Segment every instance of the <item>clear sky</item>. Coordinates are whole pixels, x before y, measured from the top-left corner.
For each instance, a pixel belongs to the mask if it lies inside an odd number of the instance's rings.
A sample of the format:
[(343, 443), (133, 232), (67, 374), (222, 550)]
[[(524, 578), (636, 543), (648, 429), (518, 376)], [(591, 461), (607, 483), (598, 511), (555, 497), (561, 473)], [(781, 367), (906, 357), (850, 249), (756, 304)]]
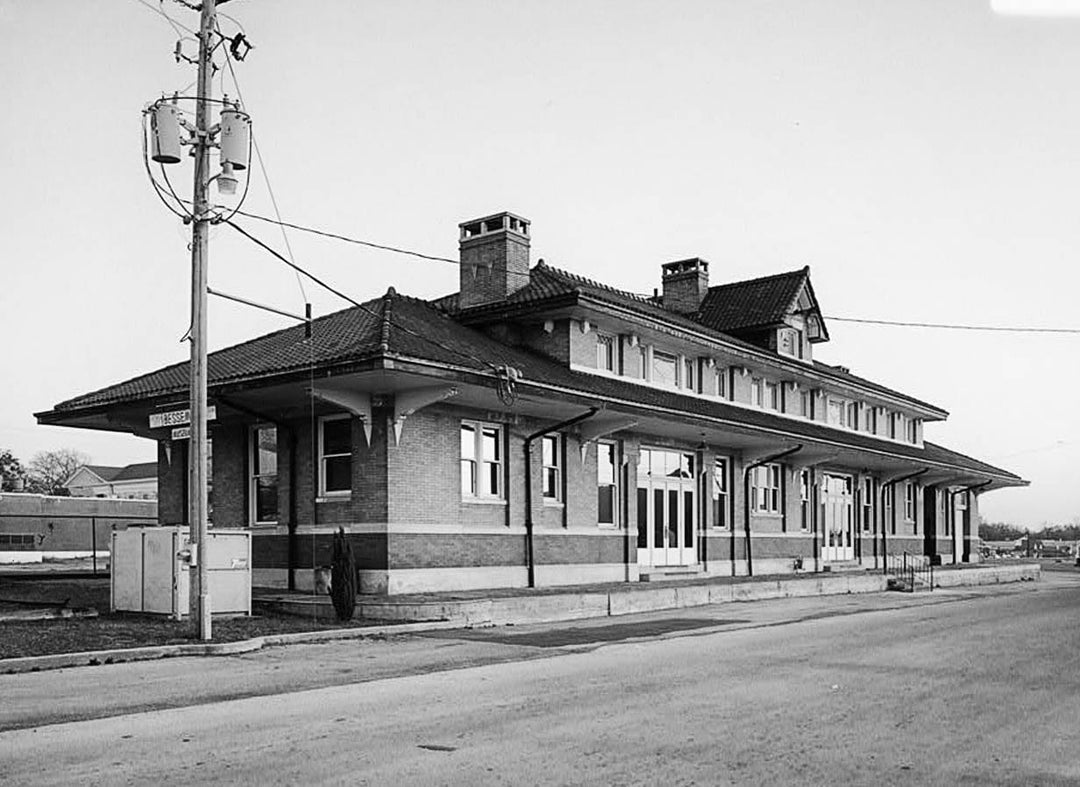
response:
[[(997, 16), (987, 0), (740, 0), (524, 2), (302, 2), (232, 0), (221, 10), (241, 23), (256, 48), (238, 68), (239, 83), (283, 218), (361, 238), (456, 258), (457, 222), (507, 209), (533, 220), (533, 258), (641, 293), (659, 286), (660, 263), (689, 256), (706, 257), (714, 284), (808, 266), (825, 315), (986, 325), (1080, 328), (1077, 309), (1080, 185), (1080, 20)], [(0, 442), (26, 461), (37, 450), (74, 446), (105, 465), (150, 460), (154, 445), (138, 438), (35, 425), (32, 411), (185, 358), (189, 302), (189, 232), (156, 200), (142, 167), (140, 112), (150, 100), (193, 84), (195, 69), (172, 58), (177, 35), (156, 7), (191, 28), (198, 15), (176, 3), (0, 0), (0, 261), (0, 314), (3, 318)], [(817, 357), (948, 409), (948, 422), (927, 426), (926, 438), (1020, 473), (1032, 487), (982, 497), (983, 517), (1034, 527), (1080, 518), (1080, 335), (1026, 335), (880, 327), (834, 321)], [(361, 300), (390, 287), (429, 298), (457, 289), (457, 268), (290, 233), (295, 260)], [(210, 286), (296, 312), (304, 302), (294, 274), (225, 226), (211, 234)], [(233, 304), (211, 301), (210, 342), (219, 348), (282, 326), (287, 321)], [(268, 215), (273, 208), (257, 168), (245, 209)], [(346, 305), (306, 284), (317, 315)], [(280, 249), (282, 236), (269, 225), (249, 222), (249, 230)], [(219, 74), (214, 91), (237, 95), (231, 79)], [(190, 171), (177, 167), (177, 186), (190, 193)]]

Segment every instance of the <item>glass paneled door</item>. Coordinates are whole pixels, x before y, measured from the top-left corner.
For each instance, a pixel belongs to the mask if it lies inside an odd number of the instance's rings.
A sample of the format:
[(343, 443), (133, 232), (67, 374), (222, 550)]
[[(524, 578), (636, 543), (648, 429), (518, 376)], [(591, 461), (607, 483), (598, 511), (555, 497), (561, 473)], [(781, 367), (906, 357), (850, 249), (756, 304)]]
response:
[(655, 449), (642, 449), (639, 456), (637, 499), (638, 537), (638, 562), (644, 566), (667, 566), (690, 565), (696, 563), (696, 491), (693, 454)]
[(822, 496), (824, 509), (823, 562), (854, 560), (854, 518), (853, 481), (850, 476), (827, 474), (823, 478)]

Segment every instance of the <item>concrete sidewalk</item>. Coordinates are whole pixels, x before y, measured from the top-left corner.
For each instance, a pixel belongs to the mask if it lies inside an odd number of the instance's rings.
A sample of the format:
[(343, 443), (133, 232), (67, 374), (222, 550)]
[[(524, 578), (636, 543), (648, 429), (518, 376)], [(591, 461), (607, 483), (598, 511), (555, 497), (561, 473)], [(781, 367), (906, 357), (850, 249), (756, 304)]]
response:
[[(552, 622), (686, 608), (739, 601), (881, 592), (886, 590), (887, 578), (879, 572), (858, 571), (754, 577), (721, 577), (685, 579), (643, 583), (614, 583), (578, 586), (482, 590), (441, 593), (358, 597), (356, 614), (364, 619), (399, 622), (440, 621), (464, 627)], [(934, 568), (934, 587), (955, 587), (1038, 580), (1041, 572), (1038, 564), (968, 565)], [(333, 609), (328, 596), (259, 589), (253, 592), (253, 607), (318, 619), (333, 619)]]
[[(182, 644), (59, 654), (0, 660), (0, 673), (16, 673), (187, 656), (215, 656), (247, 653), (269, 646), (368, 638), (458, 628), (567, 621), (688, 608), (742, 601), (873, 593), (886, 590), (887, 578), (879, 573), (851, 572), (755, 577), (697, 579), (533, 589), (499, 589), (386, 597), (360, 596), (355, 614), (359, 617), (383, 622), (379, 625), (264, 636), (238, 642)], [(959, 587), (1036, 580), (1041, 576), (1039, 564), (1007, 564), (935, 568), (935, 587)], [(330, 597), (254, 588), (252, 607), (322, 620), (334, 619)]]

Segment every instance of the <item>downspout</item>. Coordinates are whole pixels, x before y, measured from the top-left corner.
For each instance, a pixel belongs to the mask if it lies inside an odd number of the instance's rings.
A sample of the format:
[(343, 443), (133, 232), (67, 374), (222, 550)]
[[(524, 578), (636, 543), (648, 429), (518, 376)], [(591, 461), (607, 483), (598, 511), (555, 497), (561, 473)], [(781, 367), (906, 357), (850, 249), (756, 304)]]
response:
[[(744, 489), (743, 487), (745, 546), (747, 569), (747, 575), (753, 577), (753, 569), (751, 545), (751, 531), (750, 516), (751, 512), (750, 489), (750, 472), (757, 467), (774, 462), (792, 455), (802, 450), (804, 445), (800, 444), (794, 447), (746, 465), (743, 470)], [(786, 499), (781, 503), (786, 507)], [(781, 494), (785, 491), (782, 487)]]
[[(954, 511), (954, 495), (964, 493), (971, 492), (978, 493), (978, 491), (992, 484), (993, 478), (983, 482), (965, 487), (955, 492), (949, 492), (949, 515)], [(962, 562), (970, 562), (969, 539), (963, 536), (962, 530), (961, 535), (963, 545), (962, 552)], [(969, 499), (967, 511), (968, 520), (971, 521), (971, 503)], [(954, 539), (956, 535), (955, 532), (955, 521), (954, 524)]]
[[(886, 488), (893, 487), (897, 484), (921, 476), (929, 471), (929, 467), (905, 476), (887, 481), (881, 485), (880, 496), (881, 510), (884, 511), (884, 500)], [(882, 552), (883, 574), (888, 574), (888, 569), (887, 534), (890, 523), (883, 523), (882, 532)], [(895, 521), (897, 503), (894, 495), (891, 512), (894, 523)]]
[[(553, 432), (557, 432), (595, 416), (599, 411), (600, 407), (591, 407), (587, 412), (537, 431), (527, 436), (524, 442), (524, 473), (525, 477), (524, 494), (526, 547), (527, 586), (531, 588), (535, 587), (534, 549), (531, 482), (532, 478), (531, 445), (536, 439)], [(564, 478), (566, 469), (564, 466)]]

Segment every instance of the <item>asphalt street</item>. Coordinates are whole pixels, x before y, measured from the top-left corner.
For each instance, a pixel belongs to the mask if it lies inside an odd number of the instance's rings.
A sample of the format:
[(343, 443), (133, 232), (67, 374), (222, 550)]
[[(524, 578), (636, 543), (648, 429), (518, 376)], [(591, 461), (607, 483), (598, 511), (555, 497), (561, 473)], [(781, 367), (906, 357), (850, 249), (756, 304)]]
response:
[(182, 659), (0, 677), (0, 782), (14, 784), (211, 783), (400, 784), (846, 784), (1080, 784), (1080, 571), (1045, 572), (1043, 581), (981, 589), (753, 602), (546, 626), (510, 627), (271, 649), (238, 657)]

